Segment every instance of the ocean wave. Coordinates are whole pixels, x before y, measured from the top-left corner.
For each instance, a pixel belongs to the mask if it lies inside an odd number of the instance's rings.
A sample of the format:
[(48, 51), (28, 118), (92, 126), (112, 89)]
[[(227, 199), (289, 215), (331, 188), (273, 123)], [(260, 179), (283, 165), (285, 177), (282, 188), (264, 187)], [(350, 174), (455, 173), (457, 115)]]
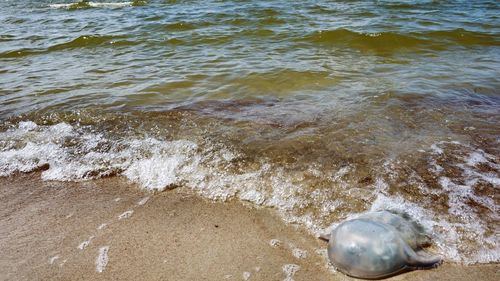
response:
[(214, 141), (209, 138), (160, 138), (152, 136), (133, 136), (126, 133), (115, 137), (106, 129), (99, 129), (95, 126), (71, 124), (65, 122), (42, 125), (29, 121), (22, 121), (0, 133), (0, 176), (8, 177), (20, 173), (39, 171), (43, 180), (54, 181), (80, 181), (112, 176), (121, 176), (145, 189), (159, 191), (176, 187), (189, 188), (203, 196), (215, 200), (236, 199), (275, 208), (286, 222), (302, 224), (313, 233), (320, 233), (333, 221), (337, 222), (365, 211), (386, 209), (405, 212), (418, 221), (433, 236), (433, 249), (451, 261), (469, 263), (499, 262), (498, 239), (495, 235), (495, 225), (499, 220), (497, 198), (491, 197), (500, 187), (500, 167), (497, 157), (473, 146), (454, 141), (437, 142), (422, 151), (408, 151), (412, 158), (421, 159), (412, 165), (408, 164), (408, 159), (381, 159), (383, 164), (367, 168), (366, 160), (341, 161), (340, 165), (335, 165), (335, 158), (322, 164), (319, 160), (303, 163), (298, 166), (288, 164), (279, 157), (275, 159), (268, 154), (253, 156), (233, 145)]
[(184, 31), (191, 30), (197, 28), (196, 24), (194, 24), (186, 22), (177, 22), (173, 23), (170, 23), (165, 25), (164, 28), (165, 29), (169, 31)]
[(345, 46), (359, 49), (381, 51), (404, 50), (406, 49), (416, 51), (428, 49), (433, 50), (444, 50), (454, 46), (474, 46), (478, 45), (487, 46), (500, 46), (500, 41), (496, 35), (487, 33), (469, 31), (461, 29), (438, 31), (401, 33), (393, 32), (367, 33), (358, 32), (347, 29), (334, 29), (336, 30), (317, 31), (305, 37), (303, 41), (321, 45), (332, 45)]
[(7, 42), (15, 40), (17, 38), (13, 35), (5, 34), (0, 34), (0, 42)]
[(77, 2), (71, 3), (49, 4), (50, 9), (51, 8), (58, 9), (67, 9), (72, 10), (92, 8), (114, 8), (129, 7), (131, 6), (145, 4), (145, 1), (141, 1), (119, 2), (99, 2), (83, 1), (79, 1)]
[(70, 41), (64, 43), (53, 45), (47, 48), (48, 51), (56, 51), (68, 49), (88, 47), (93, 47), (106, 45), (111, 46), (127, 46), (136, 45), (138, 42), (124, 40), (129, 37), (122, 35), (82, 35)]
[(44, 53), (45, 50), (43, 49), (36, 49), (26, 48), (22, 48), (20, 49), (12, 50), (1, 52), (0, 53), (0, 58), (14, 58), (27, 56), (39, 54)]
[[(342, 28), (338, 29), (317, 31), (304, 36), (296, 33), (285, 33), (272, 28), (273, 23), (262, 21), (257, 22), (247, 19), (244, 24), (252, 25), (252, 28), (238, 29), (230, 32), (226, 31), (208, 36), (204, 33), (191, 32), (188, 36), (176, 38), (188, 44), (195, 44), (218, 45), (239, 40), (262, 39), (273, 41), (292, 41), (326, 47), (344, 47), (367, 51), (372, 51), (386, 53), (410, 51), (415, 52), (441, 51), (456, 47), (500, 46), (500, 41), (495, 34), (481, 32), (469, 31), (462, 29), (422, 32), (411, 32), (405, 33), (391, 32), (365, 33)], [(192, 31), (209, 23), (200, 24), (194, 23), (177, 22), (163, 26), (168, 32)], [(256, 22), (260, 28), (255, 28)]]
[(79, 48), (86, 48), (105, 47), (103, 46), (112, 47), (131, 46), (139, 44), (138, 42), (127, 40), (128, 36), (112, 35), (83, 35), (69, 41), (62, 43), (52, 45), (46, 48), (23, 48), (19, 49), (0, 52), (0, 58), (13, 58), (36, 55), (44, 54), (56, 51), (61, 51), (74, 49)]
[(411, 9), (420, 8), (424, 5), (427, 7), (431, 6), (436, 6), (439, 2), (440, 1), (432, 0), (420, 0), (418, 1), (380, 1), (379, 3), (382, 7), (390, 9), (399, 10)]
[(416, 33), (416, 36), (422, 35), (421, 36), (430, 38), (435, 41), (443, 41), (450, 42), (454, 43), (458, 45), (469, 46), (479, 45), (490, 46), (500, 46), (500, 40), (497, 34), (486, 33), (484, 32), (470, 31), (460, 28), (461, 29), (447, 30), (435, 31), (424, 33)]

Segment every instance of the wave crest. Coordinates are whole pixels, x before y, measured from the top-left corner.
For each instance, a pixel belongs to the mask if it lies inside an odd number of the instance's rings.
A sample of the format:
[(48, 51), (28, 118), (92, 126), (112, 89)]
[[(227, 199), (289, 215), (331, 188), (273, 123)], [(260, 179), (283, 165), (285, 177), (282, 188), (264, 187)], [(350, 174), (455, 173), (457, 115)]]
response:
[(385, 51), (394, 51), (406, 49), (420, 51), (424, 49), (437, 50), (443, 50), (453, 46), (473, 46), (477, 45), (488, 46), (499, 46), (500, 42), (496, 36), (492, 34), (469, 31), (461, 29), (442, 31), (400, 33), (394, 32), (368, 33), (362, 33), (342, 28), (334, 30), (318, 31), (306, 36), (304, 40), (311, 43), (320, 45), (343, 46), (364, 50)]

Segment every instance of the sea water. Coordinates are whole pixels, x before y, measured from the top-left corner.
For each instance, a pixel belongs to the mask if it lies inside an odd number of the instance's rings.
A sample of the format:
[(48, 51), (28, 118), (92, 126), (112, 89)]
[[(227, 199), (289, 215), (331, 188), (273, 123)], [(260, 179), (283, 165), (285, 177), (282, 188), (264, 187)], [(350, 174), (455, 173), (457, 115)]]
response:
[(126, 178), (140, 188), (158, 191), (185, 187), (213, 200), (240, 200), (276, 209), (286, 222), (298, 224), (317, 234), (347, 218), (369, 210), (387, 209), (407, 212), (432, 235), (434, 249), (448, 260), (466, 263), (499, 262), (500, 114), (500, 7), (499, 1), (188, 1), (85, 1), (0, 1), (0, 177), (39, 171), (44, 181), (80, 181), (114, 176)]

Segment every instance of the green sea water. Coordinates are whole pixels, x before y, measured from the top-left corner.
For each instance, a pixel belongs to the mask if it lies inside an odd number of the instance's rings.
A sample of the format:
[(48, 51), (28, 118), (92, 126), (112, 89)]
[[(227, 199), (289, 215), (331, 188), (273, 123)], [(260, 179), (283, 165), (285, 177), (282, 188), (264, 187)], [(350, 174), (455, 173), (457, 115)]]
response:
[(408, 212), (433, 235), (435, 251), (452, 261), (475, 263), (500, 261), (498, 242), (500, 170), (500, 2), (484, 0), (472, 1), (311, 1), (88, 1), (0, 1), (0, 176), (9, 177), (38, 170), (46, 181), (90, 180), (109, 176), (125, 177), (142, 189), (161, 190), (168, 188), (190, 188), (213, 200), (237, 199), (276, 209), (287, 222), (300, 224), (316, 233), (333, 223), (367, 210), (390, 209)]

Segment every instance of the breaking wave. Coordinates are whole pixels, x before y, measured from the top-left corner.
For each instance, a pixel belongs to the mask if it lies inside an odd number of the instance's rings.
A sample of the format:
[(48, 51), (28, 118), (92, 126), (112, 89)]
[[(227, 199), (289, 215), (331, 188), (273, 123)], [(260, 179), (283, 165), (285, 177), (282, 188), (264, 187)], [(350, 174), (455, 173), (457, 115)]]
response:
[(399, 33), (395, 32), (363, 33), (341, 28), (341, 29), (318, 31), (307, 36), (303, 39), (308, 42), (320, 45), (341, 46), (345, 46), (357, 49), (385, 51), (404, 50), (419, 51), (423, 51), (427, 49), (434, 50), (444, 50), (454, 46), (464, 46), (464, 47), (481, 45), (484, 46), (500, 46), (500, 41), (495, 34), (476, 32), (460, 29), (437, 31), (421, 32)]
[(235, 198), (261, 206), (274, 207), (286, 222), (301, 224), (317, 235), (330, 225), (332, 221), (338, 222), (368, 210), (388, 209), (407, 213), (418, 221), (433, 237), (435, 251), (452, 261), (468, 263), (496, 262), (500, 261), (497, 234), (498, 212), (498, 189), (500, 185), (500, 168), (497, 157), (475, 147), (454, 141), (437, 142), (424, 150), (410, 152), (418, 161), (409, 166), (405, 159), (385, 159), (381, 167), (371, 167), (371, 178), (353, 184), (351, 175), (362, 172), (360, 167), (355, 162), (326, 168), (316, 163), (305, 163), (306, 168), (302, 170), (291, 169), (282, 163), (264, 155), (253, 162), (237, 147), (214, 142), (191, 139), (163, 139), (151, 136), (135, 137), (113, 137), (90, 126), (71, 125), (63, 122), (50, 125), (40, 125), (30, 121), (23, 121), (0, 134), (0, 176), (8, 177), (21, 172), (41, 171), (42, 180), (71, 181), (80, 181), (112, 176), (122, 176), (141, 187), (155, 192), (177, 187), (187, 187), (208, 198), (216, 200), (227, 200)]
[(128, 7), (136, 5), (140, 5), (145, 3), (145, 1), (141, 1), (119, 2), (101, 2), (81, 1), (77, 1), (73, 3), (69, 3), (49, 4), (50, 9), (51, 8), (60, 9), (66, 9), (73, 10), (91, 8), (115, 8)]

